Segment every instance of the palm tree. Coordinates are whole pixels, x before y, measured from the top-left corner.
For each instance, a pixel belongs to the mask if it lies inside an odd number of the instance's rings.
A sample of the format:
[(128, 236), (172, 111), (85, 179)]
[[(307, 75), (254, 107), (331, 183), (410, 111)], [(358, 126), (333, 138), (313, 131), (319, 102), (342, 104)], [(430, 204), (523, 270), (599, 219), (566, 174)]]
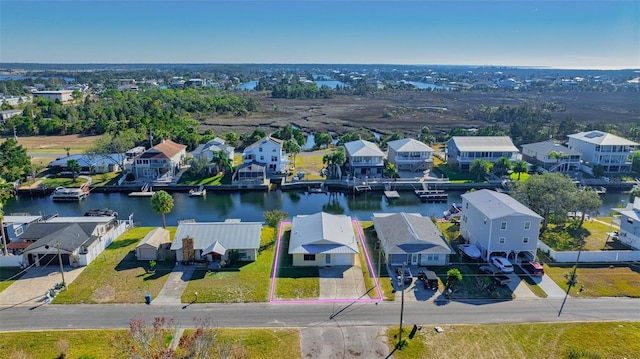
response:
[(483, 182), (486, 177), (490, 172), (491, 168), (491, 163), (485, 160), (477, 159), (472, 162), (469, 168), (469, 171), (474, 177), (477, 182)]
[[(556, 160), (556, 168), (557, 172), (559, 169), (559, 167), (558, 166), (560, 161), (569, 157), (569, 155), (561, 151), (551, 151), (548, 156)], [(563, 172), (561, 171), (559, 171), (559, 172)]]
[(219, 172), (222, 168), (222, 171), (225, 172), (231, 170), (232, 164), (232, 159), (228, 157), (227, 153), (223, 150), (220, 150), (215, 152), (213, 157), (211, 161), (213, 163), (217, 166)]
[(521, 173), (527, 173), (528, 171), (528, 167), (527, 162), (526, 162), (522, 160), (519, 160), (514, 163), (512, 168), (513, 172), (518, 174), (517, 180), (519, 181), (521, 176)]
[(174, 206), (174, 202), (172, 196), (164, 190), (160, 190), (154, 194), (151, 198), (151, 204), (154, 211), (162, 215), (162, 220), (163, 228), (166, 228), (166, 223), (165, 214), (170, 213)]
[(501, 175), (503, 175), (509, 171), (507, 170), (510, 170), (512, 166), (511, 162), (509, 158), (504, 156), (499, 158), (498, 158), (495, 163), (493, 169)]
[(73, 180), (74, 184), (76, 181), (76, 179), (81, 169), (81, 166), (76, 159), (71, 159), (67, 161), (67, 165), (66, 166), (68, 170), (72, 172)]

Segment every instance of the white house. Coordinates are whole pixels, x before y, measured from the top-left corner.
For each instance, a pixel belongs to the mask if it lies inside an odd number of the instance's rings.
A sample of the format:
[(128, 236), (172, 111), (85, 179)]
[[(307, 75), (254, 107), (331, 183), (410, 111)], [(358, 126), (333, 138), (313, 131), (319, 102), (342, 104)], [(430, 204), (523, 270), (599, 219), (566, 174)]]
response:
[(582, 156), (580, 152), (557, 143), (549, 141), (540, 142), (522, 145), (522, 156), (523, 160), (540, 167), (551, 172), (572, 172), (579, 171)]
[(582, 170), (591, 174), (593, 166), (599, 165), (603, 167), (605, 173), (630, 173), (632, 169), (633, 152), (638, 144), (632, 141), (601, 131), (589, 131), (568, 135), (568, 147), (581, 153), (583, 163)]
[(377, 145), (369, 141), (363, 140), (349, 142), (344, 144), (346, 150), (345, 154), (347, 163), (349, 168), (349, 173), (353, 176), (359, 178), (370, 177), (368, 178), (382, 177), (384, 172), (384, 160), (385, 154), (379, 149)]
[(242, 156), (244, 163), (255, 162), (265, 166), (268, 174), (282, 173), (287, 171), (288, 163), (288, 157), (283, 149), (283, 141), (269, 136), (268, 136), (260, 140), (245, 148)]
[(398, 171), (419, 171), (430, 170), (433, 166), (433, 155), (434, 150), (430, 147), (422, 142), (409, 138), (388, 142), (387, 158), (390, 163), (395, 164)]
[(432, 266), (430, 265), (441, 266), (449, 264), (449, 254), (456, 254), (449, 245), (443, 235), (430, 218), (416, 213), (373, 213), (373, 221), (380, 243), (380, 247), (386, 258), (386, 262), (393, 266), (401, 266), (405, 263), (409, 265)]
[(147, 150), (135, 158), (132, 164), (131, 169), (137, 179), (147, 179), (163, 181), (170, 181), (176, 175), (180, 168), (184, 163), (186, 156), (186, 146), (181, 144), (176, 143), (170, 140), (163, 140), (163, 142)]
[(212, 162), (216, 157), (217, 159), (219, 155), (219, 153), (223, 152), (225, 157), (230, 160), (231, 167), (235, 166), (234, 165), (234, 147), (228, 146), (224, 140), (220, 138), (216, 137), (205, 144), (201, 144), (191, 153), (195, 159), (202, 159), (206, 160), (209, 164), (209, 168), (217, 166), (217, 164)]
[(3, 110), (1, 111), (0, 112), (1, 120), (4, 121), (5, 121), (15, 116), (22, 115), (23, 111), (21, 110)]
[(468, 171), (471, 164), (476, 160), (485, 160), (493, 163), (501, 157), (505, 157), (512, 161), (517, 161), (519, 152), (509, 137), (505, 136), (454, 136), (446, 142), (446, 160), (449, 165), (457, 166), (459, 171)]
[(177, 262), (185, 261), (189, 262), (196, 261), (222, 261), (227, 262), (235, 257), (240, 261), (255, 261), (260, 247), (262, 224), (258, 222), (242, 222), (238, 220), (228, 219), (224, 222), (190, 223), (183, 223), (179, 224), (170, 249), (175, 252)]
[(292, 266), (314, 266), (353, 265), (354, 261), (354, 256), (358, 254), (359, 250), (351, 217), (343, 215), (334, 215), (321, 212), (311, 215), (299, 215), (293, 218), (288, 253), (293, 256)]
[(618, 236), (618, 240), (623, 243), (637, 250), (640, 250), (640, 197), (635, 197), (633, 204), (628, 204), (626, 208), (622, 209), (613, 209), (618, 212), (621, 214), (620, 224), (620, 228)]
[(536, 255), (542, 217), (507, 194), (485, 189), (466, 193), (462, 195), (462, 213), (460, 225), (460, 234), (468, 243), (476, 245), (480, 250), (482, 257), (486, 260), (495, 255), (504, 256), (511, 260), (527, 258), (534, 259)]
[(69, 90), (61, 90), (57, 91), (36, 91), (31, 93), (35, 96), (37, 96), (44, 97), (53, 101), (58, 100), (63, 103), (69, 101), (73, 99), (72, 95), (73, 91)]

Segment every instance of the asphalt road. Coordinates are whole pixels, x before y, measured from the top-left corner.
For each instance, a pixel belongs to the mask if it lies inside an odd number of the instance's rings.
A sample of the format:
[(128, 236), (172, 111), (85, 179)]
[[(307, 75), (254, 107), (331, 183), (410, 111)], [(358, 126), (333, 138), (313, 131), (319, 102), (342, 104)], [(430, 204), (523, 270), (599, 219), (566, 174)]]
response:
[[(194, 327), (193, 318), (208, 318), (219, 327), (297, 327), (302, 328), (335, 325), (337, 321), (341, 326), (374, 326), (399, 324), (401, 303), (395, 302), (378, 303), (330, 304), (277, 304), (259, 303), (237, 304), (174, 304), (72, 305), (59, 305), (45, 304), (34, 307), (26, 306), (0, 307), (0, 331), (63, 329), (128, 328), (129, 321), (135, 317), (141, 317), (150, 322), (156, 317), (163, 316), (175, 319), (182, 327)], [(569, 297), (559, 317), (558, 313), (563, 299), (538, 299), (497, 302), (470, 301), (462, 302), (417, 302), (405, 303), (403, 318), (405, 325), (504, 323), (588, 321), (640, 321), (640, 299), (625, 298), (574, 299)]]

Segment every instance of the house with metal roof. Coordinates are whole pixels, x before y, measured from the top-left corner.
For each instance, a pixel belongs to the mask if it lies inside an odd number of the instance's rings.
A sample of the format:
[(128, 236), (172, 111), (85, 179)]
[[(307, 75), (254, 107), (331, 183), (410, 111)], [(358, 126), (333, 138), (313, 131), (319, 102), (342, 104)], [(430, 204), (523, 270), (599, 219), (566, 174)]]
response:
[(388, 149), (387, 154), (387, 158), (390, 163), (395, 164), (398, 171), (413, 171), (411, 172), (430, 170), (433, 166), (433, 149), (424, 143), (414, 139), (408, 138), (392, 141), (387, 143)]
[(409, 265), (430, 266), (441, 266), (449, 264), (449, 256), (455, 253), (448, 243), (444, 236), (430, 218), (417, 213), (401, 213), (374, 213), (372, 219), (378, 236), (380, 248), (386, 258), (386, 263), (395, 266)]
[(236, 258), (241, 261), (255, 261), (257, 257), (261, 239), (262, 223), (256, 222), (242, 222), (238, 220), (229, 219), (223, 222), (189, 223), (179, 223), (170, 250), (174, 251), (178, 262), (209, 261), (207, 262), (221, 261), (228, 262), (231, 258)]
[(534, 260), (536, 254), (542, 217), (526, 206), (507, 194), (484, 189), (476, 191), (468, 192), (462, 195), (462, 214), (460, 224), (460, 234), (467, 243), (476, 245), (480, 251), (482, 259), (488, 260), (493, 256), (503, 256), (513, 261), (520, 259)]
[(579, 171), (582, 156), (580, 152), (553, 141), (545, 141), (522, 145), (522, 159), (527, 162), (551, 172), (561, 172), (563, 173)]
[(613, 210), (621, 214), (620, 223), (620, 227), (618, 235), (618, 240), (623, 243), (637, 250), (640, 250), (640, 197), (635, 197), (633, 203), (629, 204), (624, 208), (614, 208)]
[(350, 266), (354, 264), (354, 258), (359, 252), (357, 241), (351, 217), (344, 215), (335, 215), (323, 212), (310, 215), (299, 215), (293, 218), (288, 252), (293, 258), (292, 262), (293, 266), (322, 266), (345, 265)]
[(446, 150), (445, 148), (446, 161), (449, 165), (457, 167), (459, 171), (465, 172), (469, 170), (471, 164), (477, 160), (485, 160), (494, 163), (501, 157), (505, 157), (512, 161), (518, 160), (519, 151), (510, 138), (506, 136), (454, 136), (446, 142)]
[(363, 140), (349, 142), (344, 144), (346, 160), (349, 174), (357, 178), (379, 178), (383, 176), (384, 170), (384, 160), (385, 154), (381, 151), (377, 145), (369, 141)]
[(581, 169), (589, 174), (593, 174), (592, 170), (594, 166), (602, 166), (605, 173), (630, 173), (632, 169), (633, 154), (638, 143), (626, 139), (609, 133), (595, 130), (568, 135), (568, 147), (582, 154), (582, 165)]
[(51, 161), (46, 167), (53, 173), (58, 173), (68, 171), (68, 162), (71, 160), (75, 160), (80, 166), (80, 174), (90, 174), (114, 172), (120, 170), (120, 163), (124, 156), (123, 154), (96, 155), (78, 154), (73, 154), (68, 156)]
[(136, 247), (135, 252), (137, 260), (162, 260), (167, 259), (162, 256), (158, 257), (158, 250), (170, 249), (171, 243), (169, 231), (163, 228), (158, 227), (150, 231), (140, 242)]

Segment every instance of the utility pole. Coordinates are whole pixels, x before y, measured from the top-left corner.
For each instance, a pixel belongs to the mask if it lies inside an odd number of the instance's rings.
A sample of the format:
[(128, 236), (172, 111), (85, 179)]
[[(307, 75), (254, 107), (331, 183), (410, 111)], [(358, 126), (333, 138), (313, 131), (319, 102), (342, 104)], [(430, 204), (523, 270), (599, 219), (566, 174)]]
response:
[(400, 321), (400, 325), (399, 336), (398, 347), (401, 348), (402, 344), (403, 319), (404, 301), (404, 294), (405, 272), (405, 268), (406, 262), (403, 262), (401, 280), (401, 302)]
[[(573, 285), (575, 284), (576, 280), (576, 273), (578, 265), (581, 252), (583, 248), (583, 243), (581, 243), (573, 270), (570, 276), (567, 290), (561, 306), (559, 310), (558, 317), (561, 315), (564, 306), (570, 291)], [(583, 239), (581, 236), (581, 241), (583, 241)]]

